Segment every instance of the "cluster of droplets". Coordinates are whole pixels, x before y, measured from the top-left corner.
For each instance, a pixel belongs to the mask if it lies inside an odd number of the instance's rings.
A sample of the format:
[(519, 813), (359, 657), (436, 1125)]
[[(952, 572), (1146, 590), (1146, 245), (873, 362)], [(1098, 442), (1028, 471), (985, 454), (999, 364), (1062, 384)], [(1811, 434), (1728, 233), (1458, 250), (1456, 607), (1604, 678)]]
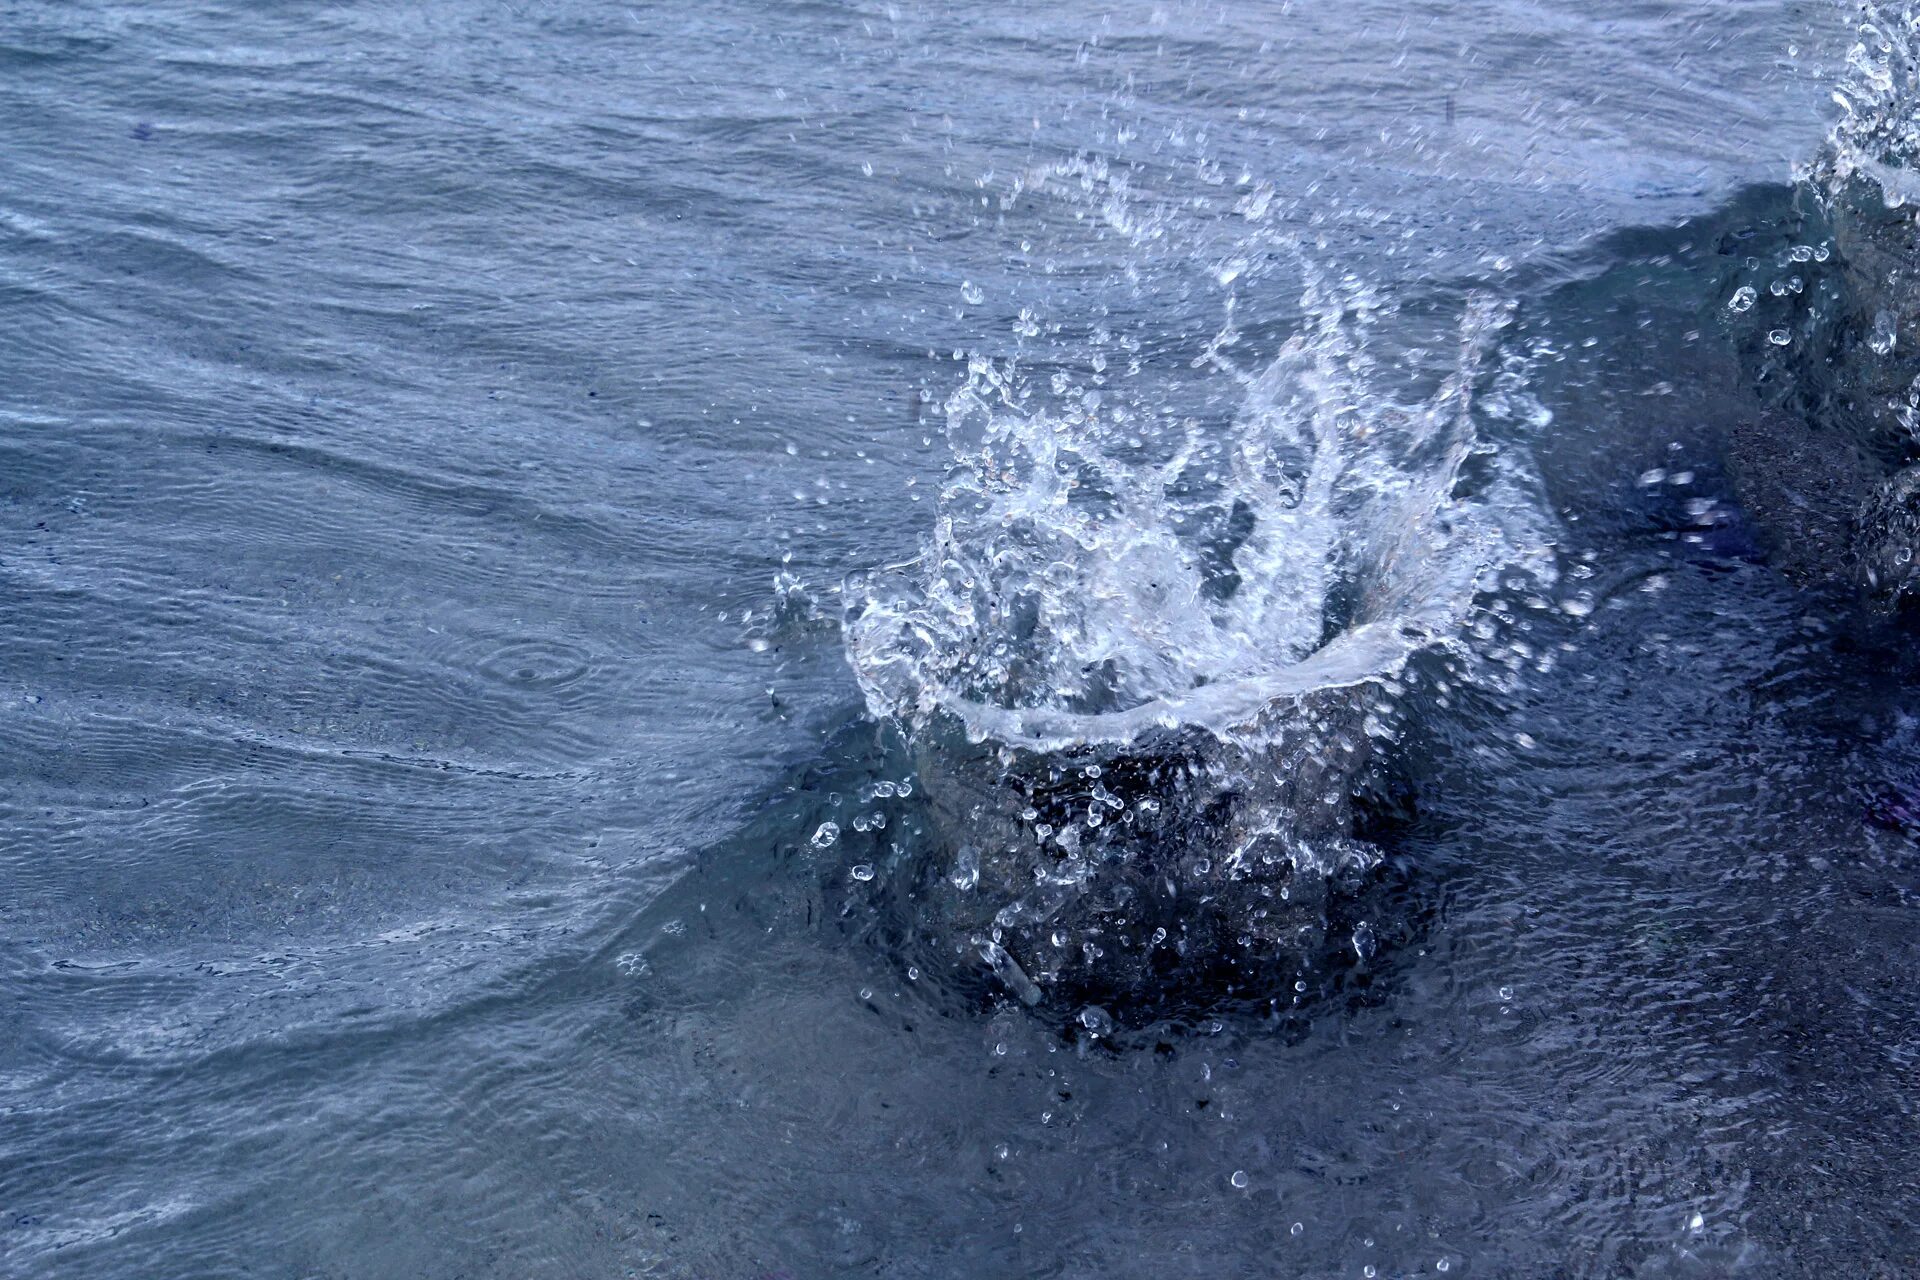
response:
[[(832, 818), (819, 823), (807, 843), (817, 854), (826, 854), (840, 845), (848, 827), (856, 837), (870, 837), (851, 845), (855, 859), (847, 867), (848, 878), (861, 883), (873, 881), (879, 873), (874, 861), (862, 860), (862, 856), (877, 848), (897, 858), (902, 855), (901, 847), (881, 834), (887, 831), (891, 822), (889, 810), (893, 802), (911, 797), (915, 791), (912, 778), (903, 778), (897, 781), (882, 779), (866, 783), (853, 798), (853, 812), (844, 825)], [(829, 796), (829, 804), (838, 810), (845, 798), (837, 794)]]
[[(1811, 273), (1817, 269), (1814, 264), (1826, 264), (1831, 256), (1831, 246), (1824, 241), (1817, 243), (1794, 243), (1783, 248), (1774, 260), (1764, 262), (1757, 258), (1748, 258), (1748, 272), (1768, 274), (1765, 294), (1786, 304), (1786, 315), (1796, 310), (1795, 300), (1809, 294)], [(1747, 316), (1761, 300), (1761, 290), (1753, 284), (1741, 284), (1728, 295), (1725, 306), (1729, 317)], [(1767, 329), (1767, 342), (1774, 347), (1788, 347), (1794, 343), (1794, 331), (1784, 323)], [(1890, 341), (1885, 349), (1891, 351)]]

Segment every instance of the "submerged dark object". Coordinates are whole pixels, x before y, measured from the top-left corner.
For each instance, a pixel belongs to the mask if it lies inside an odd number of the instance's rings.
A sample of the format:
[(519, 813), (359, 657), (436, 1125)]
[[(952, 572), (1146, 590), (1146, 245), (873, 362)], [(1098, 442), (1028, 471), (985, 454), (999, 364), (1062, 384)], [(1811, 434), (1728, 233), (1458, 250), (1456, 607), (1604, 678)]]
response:
[(1920, 598), (1920, 538), (1920, 465), (1907, 467), (1873, 489), (1862, 504), (1856, 520), (1854, 556), (1866, 587), (1875, 597), (1906, 605)]
[(1377, 768), (1366, 726), (1367, 706), (1356, 690), (1336, 689), (1289, 701), (1261, 734), (1227, 739), (1194, 727), (1168, 730), (1129, 745), (1048, 752), (961, 740), (921, 746), (918, 770), (930, 824), (926, 846), (883, 885), (913, 952), (983, 1003), (1007, 999), (1095, 1031), (1230, 1010), (1269, 1011), (1290, 1007), (1331, 968), (1369, 959), (1390, 924), (1367, 919), (1355, 891), (1368, 884), (1381, 854), (1354, 834), (1368, 820), (1358, 795)]
[(1867, 807), (1866, 818), (1871, 825), (1911, 836), (1920, 836), (1920, 779), (1916, 779), (1903, 786), (1890, 790), (1873, 799)]
[(1833, 251), (1830, 266), (1802, 255), (1785, 259), (1782, 287), (1768, 292), (1782, 299), (1746, 333), (1742, 349), (1764, 407), (1734, 428), (1728, 443), (1729, 468), (1737, 496), (1750, 514), (1775, 566), (1800, 586), (1857, 596), (1877, 606), (1904, 610), (1920, 599), (1920, 464), (1916, 465), (1920, 403), (1920, 224), (1909, 209), (1889, 207), (1879, 187), (1855, 175), (1821, 197), (1815, 227), (1794, 227), (1795, 236), (1823, 228)]

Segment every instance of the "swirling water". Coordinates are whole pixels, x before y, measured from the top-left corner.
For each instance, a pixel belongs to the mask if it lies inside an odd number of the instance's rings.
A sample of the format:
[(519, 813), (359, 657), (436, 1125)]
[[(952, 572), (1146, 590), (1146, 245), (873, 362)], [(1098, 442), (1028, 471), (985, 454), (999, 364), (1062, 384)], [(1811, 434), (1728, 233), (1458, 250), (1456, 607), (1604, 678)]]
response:
[[(1908, 634), (1865, 621), (1768, 536), (1771, 489), (1742, 477), (1745, 423), (1833, 397), (1800, 353), (1919, 338), (1901, 291), (1853, 316), (1814, 305), (1855, 286), (1840, 268), (1849, 207), (1875, 214), (1899, 197), (1905, 44), (1863, 35), (1849, 8), (1772, 4), (1503, 4), (1459, 12), (1365, 1), (1341, 6), (226, 4), (0, 6), (0, 1269), (24, 1276), (1899, 1275), (1916, 1271), (1914, 844), (1861, 820), (1887, 792), (1911, 794), (1920, 761)], [(970, 748), (1057, 752), (1160, 721), (1169, 697), (1281, 688), (1363, 615), (1427, 618), (1390, 658), (1349, 669), (1404, 691), (1371, 742), (1405, 800), (1363, 843), (1373, 876), (1342, 920), (1340, 963), (1258, 1015), (1204, 1007), (1122, 1030), (1094, 1014), (1065, 1028), (916, 940), (917, 862), (947, 855), (939, 765)], [(1008, 589), (1037, 581), (1009, 666), (925, 569), (943, 528)], [(1001, 506), (1084, 479), (1079, 504), (1009, 526)], [(1865, 417), (1896, 425), (1907, 380), (1876, 374)], [(1367, 562), (1382, 527), (1439, 549), (1401, 562)], [(915, 716), (958, 708), (965, 729), (930, 745)], [(1174, 719), (1222, 727), (1246, 716), (1183, 703)], [(1880, 204), (1820, 198), (1858, 178)]]

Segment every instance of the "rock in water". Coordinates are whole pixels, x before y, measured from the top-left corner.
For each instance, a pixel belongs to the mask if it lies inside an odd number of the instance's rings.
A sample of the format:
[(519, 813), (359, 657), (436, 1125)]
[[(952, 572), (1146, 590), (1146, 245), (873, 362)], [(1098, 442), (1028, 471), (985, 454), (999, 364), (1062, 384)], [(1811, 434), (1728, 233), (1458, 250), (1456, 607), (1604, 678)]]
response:
[(1379, 860), (1374, 849), (1354, 839), (1354, 789), (1371, 756), (1360, 698), (1353, 690), (1313, 694), (1281, 708), (1259, 740), (1227, 742), (1197, 730), (1164, 734), (1120, 750), (1047, 753), (953, 746), (924, 753), (920, 774), (938, 826), (935, 855), (920, 867), (911, 889), (928, 942), (965, 967), (970, 961), (1023, 1003), (1068, 1013), (1091, 1003), (1125, 1022), (1209, 1005), (1287, 1003), (1300, 976), (1318, 966), (1327, 947), (1329, 885), (1362, 875)]

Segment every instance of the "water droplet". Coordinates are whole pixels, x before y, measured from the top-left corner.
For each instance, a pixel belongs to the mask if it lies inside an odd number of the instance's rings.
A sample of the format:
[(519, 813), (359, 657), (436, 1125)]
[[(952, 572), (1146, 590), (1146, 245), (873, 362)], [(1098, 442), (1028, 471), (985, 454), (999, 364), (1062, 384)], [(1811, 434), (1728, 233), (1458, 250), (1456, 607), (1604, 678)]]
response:
[(831, 821), (821, 823), (811, 838), (810, 843), (815, 849), (824, 849), (833, 845), (838, 839), (840, 835), (839, 825)]
[(875, 868), (870, 864), (861, 863), (852, 867), (850, 874), (854, 880), (862, 882), (871, 881), (875, 875)]
[(1791, 334), (1785, 329), (1775, 329), (1768, 332), (1768, 340), (1772, 345), (1784, 347), (1791, 343)]
[(1089, 1005), (1082, 1009), (1078, 1016), (1080, 1023), (1096, 1036), (1109, 1034), (1113, 1031), (1115, 1024), (1110, 1014), (1099, 1006)]
[(1436, 1270), (1443, 1272), (1450, 1271), (1451, 1265), (1450, 1260), (1446, 1258), (1441, 1258), (1436, 1263)]
[(970, 281), (964, 281), (960, 290), (963, 300), (970, 305), (980, 305), (984, 300), (985, 296), (984, 289)]
[(1250, 1181), (1248, 1174), (1243, 1170), (1235, 1170), (1230, 1177), (1231, 1185), (1238, 1189), (1244, 1189), (1249, 1185)]
[(1499, 999), (1504, 1002), (1512, 1000), (1514, 995), (1514, 988), (1511, 986), (1502, 986), (1498, 992)]
[(1727, 305), (1729, 310), (1737, 314), (1746, 312), (1752, 308), (1757, 300), (1757, 291), (1750, 286), (1742, 286), (1736, 290), (1729, 300)]
[(1896, 322), (1893, 316), (1883, 308), (1876, 313), (1868, 344), (1876, 354), (1883, 356), (1891, 354), (1895, 347), (1897, 338)]
[(1300, 1222), (1294, 1222), (1290, 1228), (1290, 1234), (1296, 1237), (1300, 1236), (1304, 1230), (1304, 1225)]

